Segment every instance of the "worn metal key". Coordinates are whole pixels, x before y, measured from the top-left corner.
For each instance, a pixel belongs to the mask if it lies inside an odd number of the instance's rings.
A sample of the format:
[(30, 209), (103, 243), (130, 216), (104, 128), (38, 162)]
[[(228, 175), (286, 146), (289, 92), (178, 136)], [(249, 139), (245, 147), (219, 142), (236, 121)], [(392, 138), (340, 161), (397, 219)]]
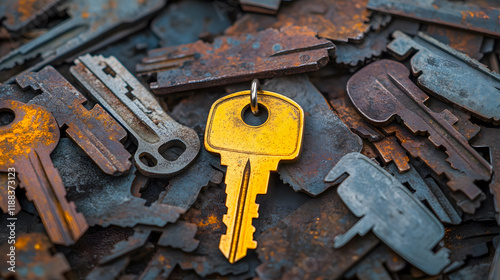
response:
[(144, 175), (150, 177), (164, 177), (179, 172), (191, 163), (197, 155), (200, 149), (200, 139), (194, 130), (176, 122), (163, 110), (158, 102), (150, 92), (114, 57), (84, 55), (75, 60), (76, 65), (71, 67), (70, 71), (98, 102), (126, 128), (132, 135), (138, 147), (134, 157), (138, 170)]
[(256, 249), (257, 243), (252, 239), (255, 229), (252, 225), (252, 219), (258, 217), (258, 204), (256, 204), (256, 195), (267, 193), (270, 171), (277, 171), (278, 163), (283, 160), (295, 160), (299, 155), (302, 144), (304, 121), (304, 113), (301, 107), (291, 99), (272, 92), (260, 91), (258, 96), (259, 110), (267, 111), (268, 116), (264, 123), (256, 126), (247, 124), (243, 117), (250, 109), (250, 91), (242, 91), (219, 99), (212, 106), (207, 122), (204, 141), (207, 151), (221, 154), (221, 164), (228, 166), (225, 180), (226, 186), (226, 205), (228, 210), (223, 219), (227, 227), (226, 234), (221, 237), (219, 248), (232, 264), (246, 255), (247, 249)]
[(88, 225), (83, 215), (77, 212), (75, 204), (66, 200), (66, 191), (59, 173), (51, 161), (50, 154), (54, 149), (59, 141), (60, 134), (58, 124), (50, 112), (36, 105), (29, 105), (13, 100), (0, 101), (0, 112), (9, 112), (14, 115), (14, 120), (9, 124), (0, 126), (0, 172), (6, 172), (10, 168), (15, 168), (18, 173), (20, 184), (26, 191), (27, 198), (32, 201), (36, 207), (47, 232), (53, 244), (72, 245), (87, 230)]

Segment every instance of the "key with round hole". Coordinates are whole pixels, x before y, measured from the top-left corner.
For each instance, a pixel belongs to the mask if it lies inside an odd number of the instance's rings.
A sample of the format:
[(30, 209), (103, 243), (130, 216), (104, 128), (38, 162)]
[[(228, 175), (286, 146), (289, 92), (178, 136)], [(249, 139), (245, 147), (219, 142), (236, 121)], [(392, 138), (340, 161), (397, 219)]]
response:
[(14, 115), (14, 119), (11, 123), (0, 126), (0, 172), (7, 172), (9, 168), (13, 168), (17, 171), (20, 184), (26, 191), (26, 197), (33, 202), (40, 216), (44, 226), (53, 244), (59, 244), (68, 246), (74, 244), (83, 234), (87, 230), (88, 225), (83, 215), (77, 212), (75, 204), (66, 200), (66, 191), (59, 173), (52, 163), (50, 155), (57, 145), (60, 137), (59, 126), (51, 113), (42, 107), (33, 104), (29, 105), (18, 101), (10, 100), (2, 100), (0, 104), (0, 112), (9, 112)]
[(87, 54), (75, 60), (76, 65), (71, 67), (70, 71), (98, 102), (131, 134), (138, 147), (134, 157), (135, 164), (140, 172), (147, 177), (165, 177), (179, 172), (189, 165), (196, 157), (200, 149), (200, 139), (194, 130), (178, 123), (165, 112), (152, 94), (114, 57), (92, 56)]
[(242, 91), (219, 99), (212, 106), (207, 122), (204, 142), (206, 150), (221, 155), (221, 164), (228, 166), (225, 180), (226, 186), (226, 205), (228, 210), (223, 219), (227, 227), (226, 234), (221, 237), (219, 248), (232, 264), (247, 255), (247, 249), (256, 249), (257, 243), (252, 239), (255, 229), (252, 225), (252, 219), (258, 217), (258, 205), (256, 201), (257, 194), (266, 194), (271, 171), (277, 171), (278, 163), (286, 160), (290, 161), (298, 158), (302, 144), (304, 121), (304, 113), (301, 107), (291, 99), (272, 92), (260, 91), (258, 95), (259, 111), (267, 112), (267, 118), (264, 123), (257, 125), (249, 125), (250, 121), (246, 121), (242, 118), (250, 109), (250, 91)]

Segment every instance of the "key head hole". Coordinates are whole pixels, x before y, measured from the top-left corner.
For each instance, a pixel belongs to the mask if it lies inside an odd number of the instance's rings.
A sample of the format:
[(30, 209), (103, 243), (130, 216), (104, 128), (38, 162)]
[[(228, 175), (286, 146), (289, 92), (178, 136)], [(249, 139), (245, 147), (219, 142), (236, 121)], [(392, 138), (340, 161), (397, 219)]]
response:
[(157, 165), (157, 160), (150, 154), (146, 152), (144, 152), (139, 155), (139, 158), (141, 162), (149, 167), (153, 167)]
[(263, 105), (259, 103), (258, 106), (258, 114), (254, 115), (251, 110), (250, 105), (248, 105), (243, 109), (242, 114), (242, 118), (244, 122), (248, 125), (253, 126), (259, 126), (263, 124), (267, 121), (268, 117), (268, 112), (267, 108)]
[(178, 140), (172, 140), (164, 144), (159, 147), (158, 151), (166, 160), (170, 161), (174, 161), (178, 159), (186, 149), (186, 145), (182, 142)]
[(14, 121), (15, 117), (14, 111), (10, 110), (12, 109), (5, 108), (4, 109), (0, 109), (0, 126), (4, 126), (8, 125)]

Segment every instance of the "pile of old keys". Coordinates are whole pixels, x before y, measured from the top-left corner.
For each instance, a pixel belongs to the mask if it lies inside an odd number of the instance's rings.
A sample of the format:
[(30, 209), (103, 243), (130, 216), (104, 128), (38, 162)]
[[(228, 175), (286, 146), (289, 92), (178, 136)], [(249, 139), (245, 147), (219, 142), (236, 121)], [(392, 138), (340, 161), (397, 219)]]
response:
[(443, 0), (211, 0), (103, 0), (1, 0), (0, 9), (0, 279), (231, 279), (500, 280), (500, 6), (498, 0)]

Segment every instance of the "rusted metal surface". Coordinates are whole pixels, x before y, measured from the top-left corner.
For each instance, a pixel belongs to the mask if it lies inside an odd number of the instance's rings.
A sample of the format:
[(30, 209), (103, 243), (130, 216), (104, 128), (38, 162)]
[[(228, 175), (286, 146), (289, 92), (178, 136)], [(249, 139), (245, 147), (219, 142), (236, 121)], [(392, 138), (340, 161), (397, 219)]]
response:
[(387, 49), (387, 45), (390, 41), (389, 37), (396, 29), (406, 33), (415, 35), (419, 31), (420, 24), (416, 22), (402, 20), (400, 19), (393, 19), (390, 24), (380, 30), (372, 31), (367, 33), (362, 42), (356, 43), (340, 43), (336, 44), (337, 49), (335, 55), (335, 62), (342, 65), (352, 66), (356, 66), (369, 60), (382, 55)]
[(31, 88), (36, 91), (42, 92), (28, 103), (43, 106), (53, 114), (60, 128), (66, 127), (65, 131), (67, 136), (73, 140), (94, 162), (104, 173), (112, 175), (119, 175), (128, 171), (132, 165), (130, 160), (131, 156), (122, 144), (127, 136), (126, 132), (101, 106), (95, 105), (90, 111), (83, 106), (88, 100), (56, 70), (52, 66), (47, 66), (40, 71), (35, 73), (22, 74), (16, 78), (16, 82), (24, 89)]
[[(442, 175), (446, 177), (448, 186), (453, 192), (454, 199), (457, 200), (457, 204), (464, 212), (473, 214), (480, 205), (482, 201), (486, 199), (484, 193), (475, 185), (475, 181), (470, 174), (472, 171), (468, 169), (460, 170), (453, 168), (447, 160), (448, 156), (444, 151), (439, 150), (425, 137), (412, 134), (413, 133), (399, 124), (393, 123), (383, 128), (386, 133), (395, 135), (403, 147), (415, 158), (419, 158), (438, 175)], [(457, 191), (465, 188), (475, 188), (480, 194), (472, 200), (462, 192)]]
[(241, 6), (244, 11), (255, 12), (269, 14), (276, 14), (278, 10), (281, 3), (281, 0), (239, 0)]
[(167, 8), (157, 15), (151, 24), (151, 29), (160, 39), (160, 45), (163, 47), (181, 45), (195, 42), (203, 37), (208, 38), (221, 35), (225, 29), (231, 25), (231, 22), (226, 14), (218, 13), (216, 6), (212, 2), (200, 0), (189, 0), (176, 3), (169, 4)]
[(0, 127), (0, 133), (2, 141), (0, 141), (0, 172), (12, 172), (11, 168), (15, 169), (22, 187), (26, 190), (26, 195), (29, 200), (33, 201), (51, 240), (54, 244), (70, 245), (74, 244), (88, 228), (87, 222), (82, 214), (77, 212), (74, 203), (66, 200), (66, 191), (60, 176), (50, 158), (50, 154), (55, 148), (59, 140), (59, 129), (56, 121), (50, 112), (37, 105), (28, 105), (14, 100), (2, 100), (0, 104), (0, 111), (12, 112), (15, 117), (11, 123)]
[(305, 112), (305, 121), (303, 145), (301, 155), (298, 160), (292, 163), (280, 165), (278, 171), (282, 180), (286, 183), (291, 185), (295, 191), (303, 191), (311, 195), (316, 196), (328, 189), (330, 185), (323, 182), (324, 178), (333, 165), (335, 165), (345, 154), (361, 151), (362, 144), (360, 139), (350, 131), (346, 126), (333, 112), (325, 99), (321, 94), (311, 83), (306, 75), (270, 79), (262, 85), (262, 89), (268, 90), (279, 93), (290, 98), (298, 103), (302, 107)]
[(37, 21), (43, 21), (43, 17), (53, 13), (55, 9), (63, 0), (31, 0), (25, 1), (5, 0), (0, 7), (0, 20), (5, 17), (1, 25), (10, 31), (14, 31), (22, 33), (26, 32), (31, 27), (37, 23)]
[[(414, 132), (428, 132), (430, 141), (437, 147), (443, 147), (449, 157), (447, 161), (457, 170), (467, 173), (469, 180), (488, 180), (491, 176), (491, 165), (470, 146), (466, 138), (453, 128), (452, 124), (458, 120), (447, 110), (440, 113), (436, 113), (430, 110), (424, 103), (428, 98), (409, 78), (409, 71), (405, 66), (397, 62), (388, 60), (380, 60), (367, 66), (353, 76), (348, 83), (348, 93), (353, 103), (363, 116), (371, 122), (381, 125), (387, 125), (397, 116), (403, 120), (406, 127)], [(481, 194), (481, 190), (473, 185), (448, 185), (454, 190), (460, 190), (472, 200), (477, 198)], [(384, 101), (372, 103), (373, 100)]]
[(418, 76), (418, 84), (432, 94), (470, 112), (478, 117), (496, 124), (500, 124), (500, 91), (500, 75), (490, 70), (477, 61), (441, 43), (435, 39), (420, 32), (416, 37), (412, 38), (400, 32), (396, 32), (392, 35), (395, 39), (388, 45), (388, 49), (395, 53), (399, 57), (408, 57), (413, 49), (417, 51), (411, 60), (413, 74)]
[(473, 146), (478, 147), (486, 147), (490, 150), (488, 155), (493, 168), (493, 175), (490, 182), (489, 186), (490, 192), (493, 196), (494, 200), (494, 206), (496, 213), (495, 217), (498, 224), (500, 224), (500, 128), (494, 128), (482, 127), (477, 137), (473, 142)]
[(348, 271), (345, 275), (346, 278), (351, 278), (355, 275), (358, 279), (362, 280), (366, 280), (370, 279), (375, 280), (379, 280), (392, 279), (390, 275), (401, 270), (405, 268), (406, 262), (393, 251), (382, 245), (379, 245), (375, 250), (370, 253), (364, 258), (354, 267)]
[[(24, 65), (20, 71), (25, 72), (35, 71), (50, 63), (56, 63), (66, 59), (70, 59), (90, 48), (98, 41), (109, 43), (120, 39), (129, 34), (130, 30), (142, 20), (161, 8), (165, 4), (166, 0), (142, 0), (128, 1), (119, 4), (112, 0), (103, 1), (99, 0), (70, 0), (58, 7), (58, 11), (67, 11), (69, 18), (48, 31), (14, 50), (0, 59), (0, 70), (6, 70), (18, 65)], [(3, 82), (10, 78), (2, 74), (0, 78)], [(42, 57), (30, 65), (24, 62), (33, 62), (38, 56)], [(110, 36), (111, 31), (122, 31), (114, 34)]]
[(75, 60), (76, 65), (71, 67), (70, 71), (97, 101), (110, 112), (113, 117), (133, 135), (133, 139), (138, 147), (134, 155), (134, 160), (137, 167), (142, 174), (149, 177), (165, 177), (180, 172), (190, 164), (198, 154), (200, 149), (200, 140), (193, 130), (176, 122), (164, 111), (151, 93), (114, 57), (105, 58), (101, 56), (95, 56), (85, 55)]
[(393, 162), (397, 167), (399, 172), (406, 172), (410, 169), (409, 160), (408, 156), (405, 151), (398, 142), (396, 138), (392, 136), (385, 136), (382, 140), (372, 143), (375, 148), (375, 150), (379, 155), (381, 160), (386, 164)]
[(213, 44), (208, 44), (201, 41), (190, 44), (164, 48), (149, 51), (147, 56), (137, 67), (137, 72), (144, 74), (156, 73), (156, 81), (150, 84), (151, 89), (157, 94), (164, 94), (252, 80), (254, 78), (268, 78), (279, 75), (293, 74), (317, 70), (329, 61), (328, 52), (334, 50), (335, 46), (328, 40), (316, 38), (316, 33), (307, 28), (301, 27), (291, 27), (280, 30), (268, 29), (255, 34), (250, 34), (238, 36), (225, 36), (216, 38)]
[(336, 279), (342, 275), (350, 268), (357, 263), (380, 242), (371, 232), (362, 238), (357, 238), (342, 248), (333, 249), (335, 236), (348, 230), (356, 221), (355, 216), (351, 214), (334, 191), (330, 190), (317, 198), (305, 204), (281, 221), (275, 226), (267, 230), (258, 238), (259, 245), (257, 252), (262, 263), (257, 269), (260, 279), (319, 279), (323, 278)]
[(270, 27), (279, 28), (286, 26), (306, 26), (317, 32), (319, 37), (329, 39), (337, 42), (362, 41), (364, 34), (370, 29), (369, 16), (369, 12), (366, 8), (367, 0), (357, 0), (353, 1), (345, 0), (312, 0), (310, 1), (295, 1), (282, 5), (280, 12), (276, 18), (256, 15), (246, 15), (236, 22), (226, 33), (232, 35), (250, 33)]
[[(5, 213), (12, 213), (11, 216), (16, 215), (21, 211), (21, 207), (19, 201), (15, 197), (13, 202), (16, 207), (10, 209), (12, 211), (9, 211), (9, 207), (8, 200), (9, 202), (9, 196), (15, 196), (15, 189), (20, 185), (16, 177), (15, 179), (15, 172), (9, 175), (9, 172), (0, 172), (0, 209)], [(12, 181), (14, 183), (8, 183)]]
[[(388, 246), (406, 260), (429, 275), (436, 275), (446, 267), (450, 262), (448, 258), (449, 251), (444, 248), (433, 250), (439, 241), (444, 237), (445, 231), (442, 225), (427, 208), (393, 177), (373, 161), (358, 153), (352, 153), (343, 157), (339, 163), (325, 176), (325, 181), (335, 184), (340, 184), (337, 191), (341, 199), (354, 214), (361, 218), (348, 231), (335, 237), (334, 247), (339, 248), (345, 245), (357, 235), (363, 236), (370, 230)], [(373, 185), (377, 187), (365, 188)]]
[(55, 167), (60, 171), (65, 186), (76, 189), (76, 193), (71, 196), (78, 208), (85, 216), (90, 226), (98, 225), (105, 227), (112, 225), (123, 227), (132, 227), (138, 224), (157, 226), (161, 227), (176, 221), (185, 210), (179, 207), (160, 203), (156, 203), (146, 206), (146, 200), (132, 195), (130, 189), (135, 188), (143, 189), (149, 180), (143, 180), (142, 175), (133, 167), (130, 173), (115, 178), (100, 172), (76, 146), (67, 139), (62, 139), (52, 156)]
[(393, 162), (386, 167), (387, 171), (393, 175), (401, 184), (410, 186), (410, 189), (415, 197), (421, 201), (426, 202), (434, 213), (443, 223), (452, 224), (459, 224), (462, 222), (461, 215), (455, 210), (450, 202), (432, 178), (427, 178), (423, 177), (409, 164), (408, 171), (401, 173)]
[[(7, 254), (3, 254), (0, 264), (0, 275), (6, 279), (21, 279), (30, 280), (47, 279), (62, 280), (66, 279), (65, 274), (71, 269), (64, 255), (60, 252), (53, 254), (54, 247), (45, 234), (41, 233), (25, 233), (19, 235), (14, 243), (10, 244), (6, 242), (0, 247)], [(14, 267), (15, 273), (9, 270), (11, 258), (8, 254), (14, 254)], [(12, 253), (10, 248), (15, 246), (16, 249)]]
[(469, 56), (474, 59), (479, 60), (483, 57), (482, 49), (483, 41), (484, 37), (480, 34), (462, 30), (451, 28), (445, 28), (445, 27), (432, 24), (429, 24), (425, 32), (430, 36), (458, 51), (468, 55)]
[(430, 22), (487, 34), (496, 37), (500, 37), (500, 27), (498, 24), (498, 18), (500, 14), (500, 7), (497, 2), (486, 5), (479, 1), (468, 3), (446, 0), (415, 1), (407, 0), (370, 0), (367, 7), (372, 10), (415, 19), (426, 22)]

